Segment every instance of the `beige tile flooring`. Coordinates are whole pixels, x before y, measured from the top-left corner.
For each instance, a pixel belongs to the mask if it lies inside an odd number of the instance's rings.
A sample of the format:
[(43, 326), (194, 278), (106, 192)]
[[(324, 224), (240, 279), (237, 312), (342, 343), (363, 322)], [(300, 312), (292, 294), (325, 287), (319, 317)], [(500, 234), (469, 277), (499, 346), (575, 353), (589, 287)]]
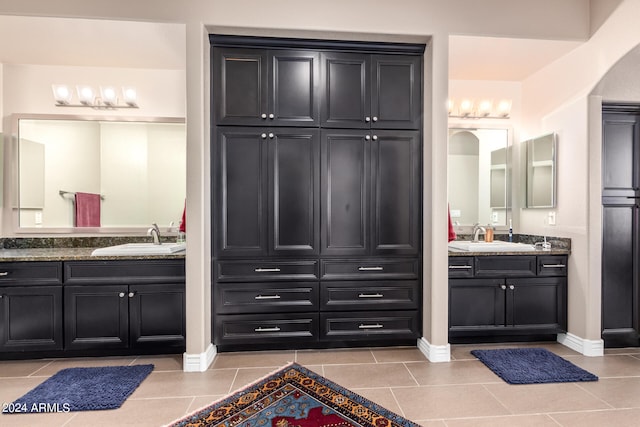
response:
[(62, 368), (69, 367), (153, 363), (156, 369), (118, 410), (48, 414), (0, 415), (0, 426), (162, 426), (216, 400), (290, 362), (294, 361), (424, 426), (499, 426), (581, 426), (640, 426), (640, 348), (607, 350), (604, 357), (585, 357), (557, 343), (517, 345), (544, 347), (601, 377), (598, 382), (527, 385), (508, 385), (468, 353), (475, 348), (512, 347), (516, 345), (453, 345), (451, 363), (430, 363), (415, 347), (253, 352), (218, 354), (211, 368), (203, 373), (183, 373), (180, 355), (165, 356), (13, 361), (0, 361), (0, 403), (13, 401)]

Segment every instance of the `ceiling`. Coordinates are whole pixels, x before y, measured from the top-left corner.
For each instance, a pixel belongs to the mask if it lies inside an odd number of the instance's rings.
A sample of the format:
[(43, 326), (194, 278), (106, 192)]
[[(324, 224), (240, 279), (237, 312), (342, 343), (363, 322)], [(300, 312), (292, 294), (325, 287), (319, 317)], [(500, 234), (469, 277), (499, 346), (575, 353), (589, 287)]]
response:
[[(49, 65), (165, 69), (184, 69), (186, 61), (185, 25), (139, 22), (15, 16), (0, 16), (0, 63)], [(459, 80), (489, 80), (520, 81), (578, 46), (582, 42), (465, 36), (450, 36), (449, 78)]]

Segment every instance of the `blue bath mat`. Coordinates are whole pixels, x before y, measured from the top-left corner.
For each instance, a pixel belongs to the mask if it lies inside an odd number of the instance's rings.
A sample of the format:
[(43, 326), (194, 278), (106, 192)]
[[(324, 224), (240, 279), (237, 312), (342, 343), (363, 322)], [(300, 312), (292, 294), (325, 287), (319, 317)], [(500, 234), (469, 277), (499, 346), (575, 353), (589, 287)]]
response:
[(129, 396), (152, 371), (155, 366), (151, 364), (145, 365), (119, 366), (79, 368), (70, 368), (61, 370), (29, 392), (12, 403), (4, 405), (3, 413), (63, 412), (114, 409), (119, 408)]
[(539, 348), (519, 348), (517, 349), (475, 350), (470, 352), (496, 374), (509, 384), (525, 384), (567, 382), (598, 381), (597, 376), (577, 366), (563, 358), (545, 349)]

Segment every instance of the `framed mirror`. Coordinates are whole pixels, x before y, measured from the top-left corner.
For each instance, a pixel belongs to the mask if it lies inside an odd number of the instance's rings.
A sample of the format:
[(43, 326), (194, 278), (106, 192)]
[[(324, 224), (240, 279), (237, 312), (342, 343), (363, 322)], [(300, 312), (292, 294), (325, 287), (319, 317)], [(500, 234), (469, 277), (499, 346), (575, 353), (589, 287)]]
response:
[(556, 206), (556, 154), (557, 136), (554, 132), (524, 142), (526, 149), (526, 192), (525, 207), (530, 208), (552, 208)]
[(480, 128), (450, 127), (448, 146), (448, 199), (452, 221), (455, 226), (472, 226), (477, 223), (484, 225), (490, 224), (496, 227), (507, 227), (509, 212), (510, 173), (510, 155), (509, 130), (504, 128)]
[[(186, 132), (184, 120), (171, 118), (124, 118), (86, 117), (62, 115), (15, 115), (13, 119), (15, 161), (13, 207), (16, 232), (42, 231), (61, 232), (108, 232), (147, 228), (154, 222), (164, 229), (178, 226), (185, 205), (186, 189)], [(93, 218), (89, 221), (79, 221), (80, 207), (87, 201), (78, 199), (78, 195), (89, 195)]]

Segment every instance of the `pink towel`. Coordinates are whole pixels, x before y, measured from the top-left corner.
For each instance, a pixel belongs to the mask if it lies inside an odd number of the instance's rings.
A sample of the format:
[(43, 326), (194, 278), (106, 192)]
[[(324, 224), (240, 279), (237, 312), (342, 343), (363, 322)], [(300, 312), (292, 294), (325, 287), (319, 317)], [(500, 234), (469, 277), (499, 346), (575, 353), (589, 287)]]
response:
[(186, 232), (186, 200), (185, 202), (185, 206), (183, 210), (182, 217), (179, 227), (179, 232)]
[(75, 197), (75, 211), (76, 227), (100, 227), (100, 211), (101, 199), (99, 194), (76, 192)]
[(451, 219), (450, 210), (448, 206), (448, 240), (449, 242), (454, 240), (456, 239), (456, 235)]

